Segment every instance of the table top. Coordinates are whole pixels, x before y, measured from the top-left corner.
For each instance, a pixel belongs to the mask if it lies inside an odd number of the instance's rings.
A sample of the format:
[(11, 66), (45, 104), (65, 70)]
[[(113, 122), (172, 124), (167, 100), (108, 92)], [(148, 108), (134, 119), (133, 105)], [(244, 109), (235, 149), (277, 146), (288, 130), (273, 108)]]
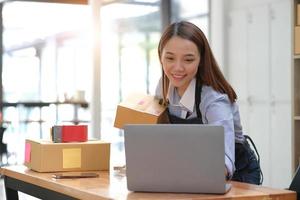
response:
[(80, 199), (96, 200), (101, 199), (126, 199), (130, 200), (145, 199), (195, 199), (199, 200), (206, 199), (251, 199), (260, 200), (274, 199), (278, 200), (282, 199), (287, 200), (296, 200), (296, 193), (288, 190), (278, 189), (237, 182), (231, 181), (232, 187), (230, 191), (224, 195), (202, 194), (162, 193), (148, 193), (132, 192), (127, 190), (126, 177), (111, 171), (110, 173), (107, 171), (99, 171), (95, 172), (100, 176), (97, 178), (88, 178), (66, 179), (56, 179), (52, 178), (53, 173), (41, 173), (33, 171), (22, 165), (17, 166), (12, 166), (1, 168), (1, 174), (13, 178), (61, 193)]

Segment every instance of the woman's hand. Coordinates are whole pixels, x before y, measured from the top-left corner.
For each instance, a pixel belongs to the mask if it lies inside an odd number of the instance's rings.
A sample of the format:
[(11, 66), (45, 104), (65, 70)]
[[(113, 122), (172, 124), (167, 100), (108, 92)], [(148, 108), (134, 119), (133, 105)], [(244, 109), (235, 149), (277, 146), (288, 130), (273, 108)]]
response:
[(225, 176), (227, 177), (228, 176), (228, 172), (226, 166), (225, 168)]

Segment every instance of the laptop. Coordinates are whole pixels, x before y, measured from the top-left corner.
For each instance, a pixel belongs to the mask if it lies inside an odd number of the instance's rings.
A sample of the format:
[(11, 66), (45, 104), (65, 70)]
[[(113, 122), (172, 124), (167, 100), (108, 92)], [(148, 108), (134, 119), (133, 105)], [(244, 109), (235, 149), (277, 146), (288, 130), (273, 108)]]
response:
[(225, 174), (224, 131), (223, 126), (219, 126), (188, 124), (158, 124), (152, 125), (136, 124), (134, 125), (125, 125), (124, 131), (125, 147), (127, 184), (128, 190), (144, 192), (164, 192), (187, 193), (203, 193), (224, 194), (231, 188), (230, 184), (226, 184)]

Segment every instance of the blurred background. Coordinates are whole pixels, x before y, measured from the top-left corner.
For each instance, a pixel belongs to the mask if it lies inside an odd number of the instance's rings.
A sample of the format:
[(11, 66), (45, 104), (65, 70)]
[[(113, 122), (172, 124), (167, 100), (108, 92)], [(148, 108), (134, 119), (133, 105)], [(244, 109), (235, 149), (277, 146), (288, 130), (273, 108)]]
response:
[(20, 164), (24, 162), (24, 138), (36, 138), (49, 139), (51, 126), (58, 124), (85, 124), (89, 126), (89, 138), (100, 138), (112, 142), (111, 155), (113, 165), (125, 165), (123, 137), (123, 131), (113, 127), (114, 119), (117, 106), (128, 94), (139, 91), (144, 93), (153, 94), (158, 80), (161, 75), (161, 67), (158, 59), (157, 48), (160, 36), (165, 27), (172, 22), (186, 20), (195, 23), (207, 36), (217, 61), (226, 77), (237, 92), (244, 132), (252, 137), (260, 153), (264, 179), (263, 185), (281, 188), (288, 188), (294, 171), (299, 162), (299, 150), (295, 146), (299, 143), (299, 119), (294, 114), (294, 99), (298, 100), (299, 96), (295, 90), (294, 81), (298, 75), (294, 74), (294, 64), (298, 62), (293, 50), (294, 10), (296, 0), (173, 0), (62, 0), (48, 1), (43, 0), (27, 1), (1, 1), (1, 48), (2, 54), (0, 72), (0, 82), (1, 86), (0, 97), (2, 113), (0, 120), (2, 126), (0, 139), (7, 151), (2, 150), (1, 165)]

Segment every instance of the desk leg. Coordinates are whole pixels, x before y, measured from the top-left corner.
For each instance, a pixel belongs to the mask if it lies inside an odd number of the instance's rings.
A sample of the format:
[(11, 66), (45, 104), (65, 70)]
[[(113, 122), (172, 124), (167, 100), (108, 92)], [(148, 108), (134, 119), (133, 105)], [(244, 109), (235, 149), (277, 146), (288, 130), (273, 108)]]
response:
[(7, 186), (7, 177), (4, 177), (5, 189), (6, 196), (6, 200), (19, 200), (18, 195), (18, 191), (14, 189), (12, 189), (8, 187)]
[(5, 188), (6, 195), (6, 199), (9, 200), (19, 200), (18, 196), (18, 192), (15, 190), (9, 188)]
[(40, 199), (47, 200), (77, 200), (77, 199), (64, 194), (53, 191), (33, 184), (29, 183), (13, 178), (5, 176), (4, 177), (4, 181), (6, 193), (7, 200), (18, 200), (18, 191), (22, 192)]

